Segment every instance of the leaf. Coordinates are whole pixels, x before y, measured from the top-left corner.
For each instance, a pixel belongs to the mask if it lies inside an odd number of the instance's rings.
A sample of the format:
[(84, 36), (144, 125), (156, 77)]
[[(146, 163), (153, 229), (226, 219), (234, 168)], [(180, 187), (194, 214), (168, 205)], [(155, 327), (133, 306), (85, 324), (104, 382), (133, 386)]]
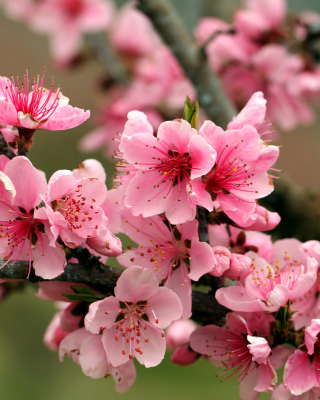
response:
[(101, 300), (101, 297), (96, 296), (92, 294), (72, 294), (69, 293), (65, 294), (61, 294), (64, 296), (69, 300), (72, 301), (77, 301), (81, 302), (82, 301), (89, 302), (91, 303), (96, 301)]
[(190, 123), (192, 128), (196, 129), (198, 132), (199, 118), (199, 105), (198, 101), (196, 101), (194, 107), (192, 117)]
[(86, 287), (80, 286), (71, 286), (71, 289), (75, 292), (73, 293), (80, 294), (87, 294), (94, 295), (93, 291), (92, 290), (92, 289)]
[(193, 111), (193, 107), (190, 99), (187, 95), (184, 107), (183, 117), (186, 121), (190, 123), (192, 117)]
[(197, 100), (193, 106), (190, 99), (187, 95), (184, 107), (183, 117), (186, 121), (190, 123), (191, 127), (197, 130), (198, 130), (199, 118), (199, 104)]

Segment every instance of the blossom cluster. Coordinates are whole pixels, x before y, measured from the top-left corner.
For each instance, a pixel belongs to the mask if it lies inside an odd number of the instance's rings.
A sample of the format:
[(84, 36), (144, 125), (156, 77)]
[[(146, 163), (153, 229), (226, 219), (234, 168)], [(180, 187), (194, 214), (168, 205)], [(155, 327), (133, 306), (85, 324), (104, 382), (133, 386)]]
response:
[(241, 109), (253, 93), (259, 90), (263, 91), (268, 102), (268, 116), (271, 121), (276, 123), (284, 130), (291, 130), (300, 123), (309, 123), (314, 121), (315, 116), (308, 103), (320, 95), (320, 71), (312, 53), (307, 49), (309, 27), (320, 22), (320, 15), (309, 12), (302, 13), (287, 18), (287, 6), (285, 0), (248, 0), (244, 2), (245, 8), (235, 12), (232, 24), (212, 17), (206, 17), (200, 20), (195, 31), (195, 35), (199, 44), (204, 46), (212, 70), (218, 74), (229, 97), (236, 107)]
[[(84, 138), (80, 145), (88, 151), (107, 146), (117, 163), (112, 189), (107, 191), (105, 170), (97, 160), (87, 159), (74, 170), (57, 170), (48, 181), (26, 156), (39, 129), (62, 130), (76, 127), (88, 119), (90, 112), (69, 105), (69, 99), (52, 85), (46, 90), (44, 75), (30, 80), (28, 69), (23, 79), (0, 77), (0, 130), (13, 155), (0, 154), (0, 255), (3, 267), (23, 261), (28, 265), (27, 280), (40, 276), (38, 298), (56, 303), (58, 311), (46, 331), (44, 341), (47, 347), (58, 352), (60, 360), (69, 355), (80, 366), (84, 374), (94, 379), (113, 375), (117, 392), (126, 392), (137, 378), (133, 358), (148, 368), (161, 364), (167, 348), (174, 350), (171, 361), (186, 367), (202, 357), (223, 370), (221, 375), (238, 379), (241, 400), (255, 400), (261, 392), (270, 392), (272, 400), (317, 398), (320, 393), (320, 315), (319, 284), (320, 242), (283, 239), (273, 242), (267, 233), (280, 223), (280, 215), (261, 206), (258, 201), (272, 193), (279, 150), (268, 138), (272, 121), (287, 130), (299, 123), (312, 121), (313, 116), (307, 102), (320, 95), (320, 70), (304, 47), (309, 25), (320, 19), (317, 15), (301, 14), (288, 29), (285, 0), (247, 0), (245, 9), (237, 11), (232, 25), (211, 17), (201, 20), (194, 34), (207, 55), (212, 70), (219, 75), (228, 94), (240, 112), (224, 129), (206, 117), (195, 100), (195, 91), (168, 47), (164, 45), (148, 20), (130, 3), (116, 11), (111, 1), (93, 0), (12, 0), (1, 2), (13, 17), (23, 20), (35, 29), (50, 36), (53, 57), (60, 66), (70, 67), (80, 54), (84, 34), (107, 30), (110, 45), (128, 73), (128, 85), (120, 86), (110, 78), (107, 100), (97, 119), (98, 129)], [(79, 268), (106, 277), (109, 269), (104, 265), (108, 257), (115, 257), (122, 270), (114, 270), (117, 278), (105, 287), (81, 278), (66, 280)], [(215, 312), (197, 312), (195, 299), (203, 294), (215, 304)], [(124, 234), (135, 243), (123, 250), (118, 233)], [(289, 53), (291, 43), (299, 44), (303, 51)], [(283, 383), (278, 384), (277, 370), (284, 366)], [(6, 281), (0, 281), (0, 296), (4, 295)]]

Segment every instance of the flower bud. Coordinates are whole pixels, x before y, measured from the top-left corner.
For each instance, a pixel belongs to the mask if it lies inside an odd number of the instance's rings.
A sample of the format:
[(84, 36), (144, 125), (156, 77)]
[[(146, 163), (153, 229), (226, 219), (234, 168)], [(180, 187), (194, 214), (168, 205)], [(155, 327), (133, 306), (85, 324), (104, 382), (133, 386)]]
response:
[(213, 247), (212, 247), (215, 257), (217, 264), (215, 268), (210, 272), (209, 273), (214, 276), (218, 277), (224, 274), (224, 272), (228, 270), (230, 267), (230, 263), (231, 253), (226, 247), (220, 246), (215, 246)]
[(249, 271), (252, 261), (250, 258), (244, 255), (238, 254), (233, 253), (232, 255), (231, 253), (230, 264), (230, 268), (224, 273), (224, 277), (226, 277), (232, 280), (240, 280), (244, 278), (247, 274)]
[(189, 344), (185, 344), (177, 348), (174, 352), (171, 357), (171, 361), (176, 364), (182, 366), (187, 366), (192, 364), (199, 358), (199, 354), (193, 351), (189, 346)]
[(88, 239), (87, 240), (87, 244), (94, 250), (98, 253), (105, 256), (111, 257), (115, 257), (121, 254), (122, 252), (122, 244), (120, 239), (116, 237), (109, 231), (108, 230), (105, 236), (101, 237), (96, 237)]

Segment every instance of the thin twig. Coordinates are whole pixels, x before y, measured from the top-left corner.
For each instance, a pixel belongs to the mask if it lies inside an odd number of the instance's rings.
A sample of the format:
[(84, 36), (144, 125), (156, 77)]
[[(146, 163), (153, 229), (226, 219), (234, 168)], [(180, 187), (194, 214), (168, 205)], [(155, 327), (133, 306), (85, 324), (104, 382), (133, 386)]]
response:
[(149, 17), (163, 40), (170, 48), (173, 53), (176, 57), (197, 91), (199, 103), (210, 119), (224, 129), (236, 113), (234, 109), (224, 93), (218, 78), (213, 74), (203, 51), (196, 45), (178, 14), (167, 0), (138, 0), (138, 8)]

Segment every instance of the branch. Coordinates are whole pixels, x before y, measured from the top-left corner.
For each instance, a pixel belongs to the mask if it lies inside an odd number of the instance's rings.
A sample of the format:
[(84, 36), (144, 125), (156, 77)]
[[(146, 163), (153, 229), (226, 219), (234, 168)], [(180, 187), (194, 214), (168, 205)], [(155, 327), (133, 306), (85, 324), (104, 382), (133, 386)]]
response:
[(189, 78), (197, 90), (199, 103), (210, 119), (223, 128), (231, 121), (236, 112), (225, 95), (218, 79), (212, 72), (204, 53), (195, 43), (186, 28), (180, 17), (169, 2), (166, 0), (138, 0), (138, 8), (148, 16), (165, 43), (168, 45)]
[(4, 155), (8, 157), (10, 159), (14, 158), (15, 156), (14, 152), (12, 150), (7, 144), (1, 132), (0, 133), (0, 155)]
[[(72, 282), (77, 283), (84, 283), (100, 292), (108, 295), (113, 294), (117, 281), (123, 271), (107, 266), (99, 262), (97, 257), (92, 256), (90, 260), (84, 264), (67, 264), (62, 274), (50, 281)], [(215, 298), (208, 294), (193, 291), (192, 296), (192, 308), (193, 316), (198, 320), (205, 323), (219, 323), (226, 314), (228, 310), (218, 304)], [(13, 266), (9, 263), (5, 265), (6, 261), (0, 260), (0, 279), (27, 279), (29, 268), (29, 261), (16, 261)], [(41, 282), (46, 280), (35, 275), (33, 268), (31, 268), (31, 272), (28, 280), (34, 283)]]
[(281, 223), (271, 232), (278, 238), (294, 237), (302, 241), (313, 240), (320, 240), (320, 195), (318, 191), (302, 188), (293, 182), (287, 177), (275, 182), (275, 188), (274, 192), (259, 201), (259, 203), (272, 211), (278, 212), (281, 217)]
[(95, 53), (97, 58), (106, 69), (109, 75), (113, 81), (119, 84), (125, 84), (129, 81), (129, 77), (125, 68), (122, 63), (114, 52), (104, 32), (100, 32), (98, 33), (87, 35), (87, 39)]

